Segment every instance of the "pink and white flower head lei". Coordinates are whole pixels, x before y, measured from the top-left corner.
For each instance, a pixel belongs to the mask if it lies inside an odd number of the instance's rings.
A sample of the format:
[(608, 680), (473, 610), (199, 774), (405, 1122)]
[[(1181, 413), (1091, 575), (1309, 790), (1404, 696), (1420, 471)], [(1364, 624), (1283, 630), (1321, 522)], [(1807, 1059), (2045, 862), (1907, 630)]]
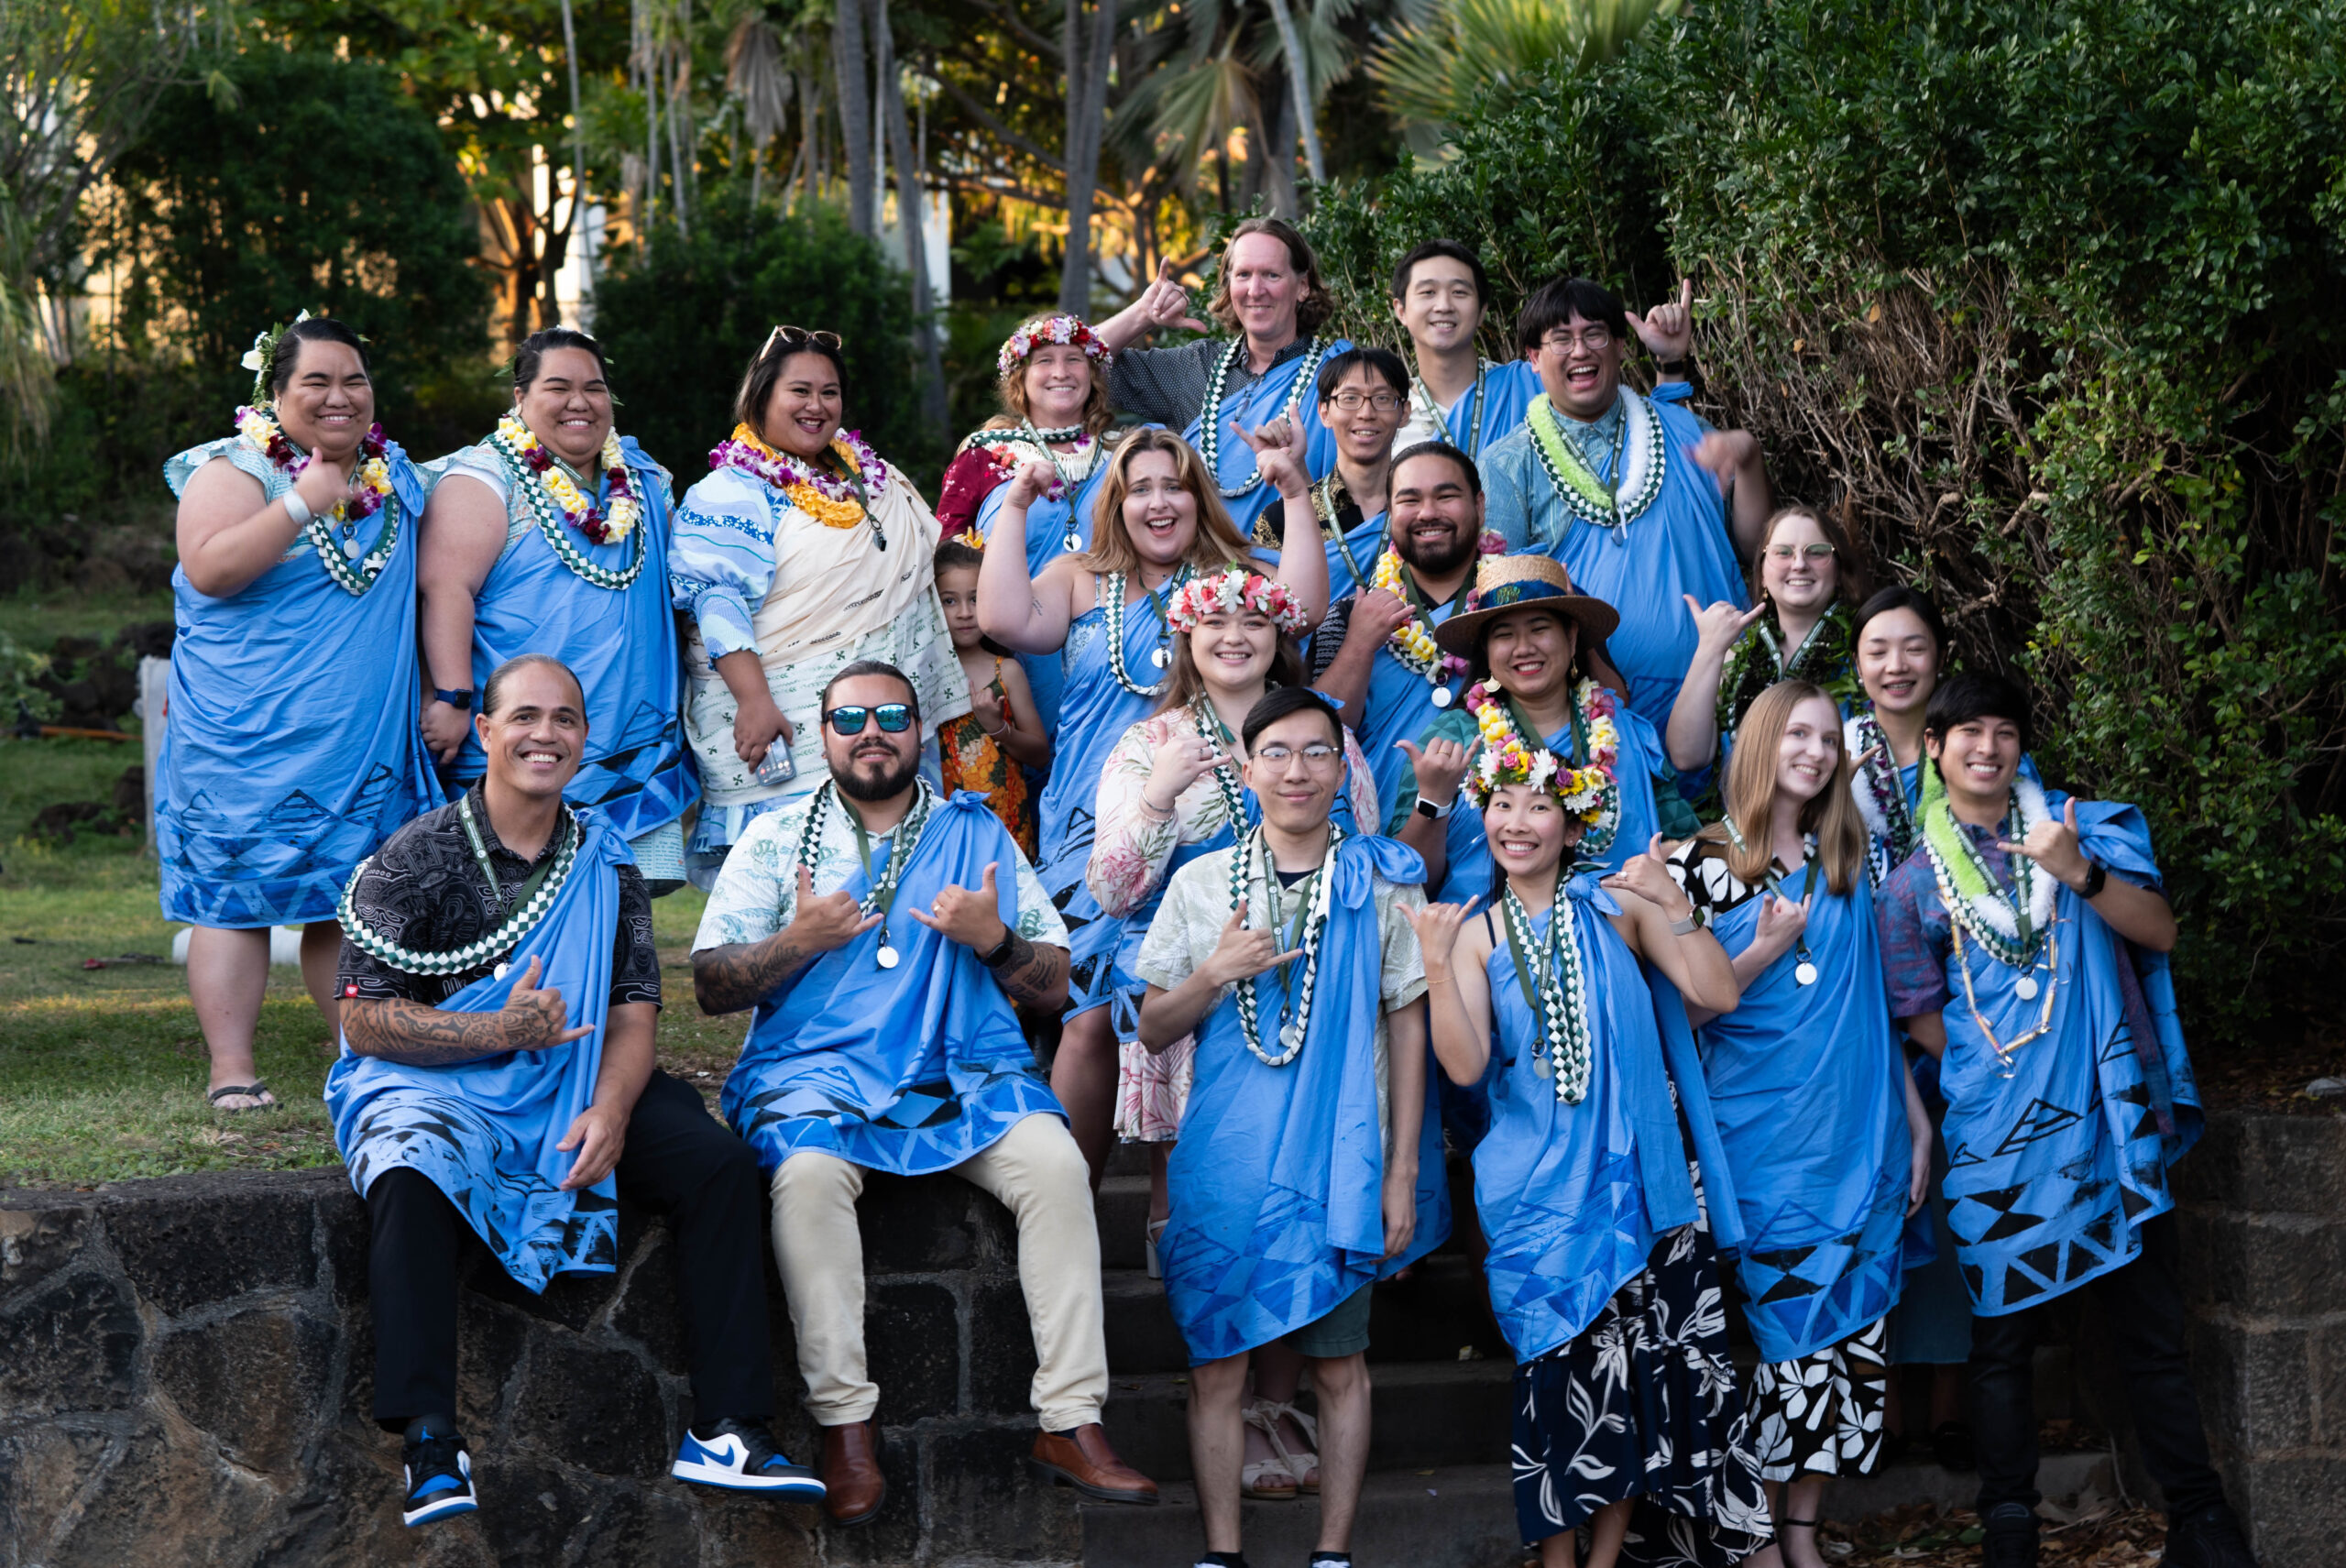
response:
[(1235, 563), (1227, 568), (1194, 578), (1175, 593), (1166, 608), (1167, 624), (1173, 631), (1185, 635), (1194, 630), (1209, 615), (1253, 612), (1267, 616), (1283, 635), (1299, 636), (1309, 626), (1304, 608), (1285, 584), (1260, 576)]
[(1113, 362), (1113, 353), (1081, 318), (1069, 313), (1059, 313), (1025, 323), (1003, 344), (997, 357), (998, 374), (1008, 377), (1024, 362), (1036, 346), (1048, 344), (1078, 346), (1102, 370)]
[(1614, 718), (1617, 701), (1613, 693), (1593, 680), (1583, 678), (1575, 688), (1573, 697), (1590, 761), (1577, 768), (1559, 758), (1525, 722), (1517, 705), (1504, 690), (1486, 681), (1469, 687), (1464, 704), (1476, 723), (1480, 745), (1463, 785), (1475, 809), (1485, 809), (1499, 787), (1522, 784), (1553, 793), (1565, 810), (1586, 825), (1580, 850), (1584, 855), (1600, 855), (1610, 846), (1618, 825), (1619, 790), (1616, 775), (1619, 735)]

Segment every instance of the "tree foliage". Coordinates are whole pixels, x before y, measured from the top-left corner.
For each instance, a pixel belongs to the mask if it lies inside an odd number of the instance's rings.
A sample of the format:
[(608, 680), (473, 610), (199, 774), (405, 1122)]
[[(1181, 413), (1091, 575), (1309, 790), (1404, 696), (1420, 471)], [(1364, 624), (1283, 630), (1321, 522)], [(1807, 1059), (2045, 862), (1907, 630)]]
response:
[[(378, 383), (394, 400), (456, 366), (477, 364), (485, 334), (483, 280), (473, 265), (478, 247), (460, 175), (427, 115), (402, 95), (387, 70), (367, 63), (256, 47), (226, 63), (235, 106), (193, 85), (167, 89), (155, 107), (148, 136), (115, 167), (115, 204), (106, 219), (105, 251), (128, 268), (117, 327), (128, 346), (184, 352), (225, 410), (250, 388), (237, 363), (256, 332), (304, 308), (338, 315), (368, 339)], [(395, 434), (400, 429), (395, 403), (383, 415)]]
[(2017, 668), (2034, 679), (2054, 776), (2143, 806), (2187, 929), (2181, 959), (2202, 1019), (2243, 1031), (2318, 974), (2346, 932), (2346, 595), (2338, 535), (2346, 510), (2346, 6), (2156, 0), (1740, 0), (1661, 24), (1610, 67), (1508, 90), (1461, 125), (1453, 158), (1328, 197), (1315, 225), (1355, 312), (1348, 330), (1388, 341), (1384, 275), (1402, 247), (1437, 232), (1479, 244), (1503, 288), (1493, 350), (1526, 286), (1564, 269), (1607, 278), (1637, 302), (1661, 299), (1681, 269), (1700, 280), (1704, 393), (1714, 414), (1760, 433), (1783, 493), (1841, 508), (1891, 573), (1936, 591), (1971, 662)]
[(907, 466), (932, 492), (943, 455), (923, 445), (912, 361), (910, 295), (875, 241), (851, 234), (842, 214), (828, 207), (812, 208), (792, 222), (777, 223), (729, 194), (705, 204), (689, 236), (662, 231), (641, 257), (621, 251), (598, 286), (598, 329), (621, 406), (618, 422), (688, 485), (706, 470), (705, 454), (730, 432), (732, 399), (746, 367), (775, 323), (799, 323), (841, 334), (847, 364), (844, 425), (861, 432), (886, 459)]

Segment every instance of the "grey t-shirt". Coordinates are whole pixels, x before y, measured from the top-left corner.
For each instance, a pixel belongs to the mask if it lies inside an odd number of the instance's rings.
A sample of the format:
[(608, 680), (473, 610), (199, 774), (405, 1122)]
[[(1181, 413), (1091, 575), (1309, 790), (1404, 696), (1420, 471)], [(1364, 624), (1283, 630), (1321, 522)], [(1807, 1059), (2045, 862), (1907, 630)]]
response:
[[(1135, 421), (1162, 424), (1178, 433), (1195, 420), (1202, 408), (1214, 367), (1230, 349), (1229, 339), (1211, 337), (1168, 348), (1124, 350), (1116, 355), (1110, 368), (1109, 384), (1112, 404)], [(1233, 398), (1258, 378), (1243, 354), (1224, 382), (1224, 397)], [(1290, 342), (1274, 356), (1274, 367), (1306, 352), (1310, 339), (1306, 335)]]

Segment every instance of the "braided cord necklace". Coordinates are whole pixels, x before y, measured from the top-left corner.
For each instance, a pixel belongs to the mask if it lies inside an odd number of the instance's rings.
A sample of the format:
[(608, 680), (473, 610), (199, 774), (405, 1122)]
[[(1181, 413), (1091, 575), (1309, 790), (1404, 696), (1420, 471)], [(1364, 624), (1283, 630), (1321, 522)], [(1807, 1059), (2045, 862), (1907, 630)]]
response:
[[(1239, 982), (1236, 989), (1242, 1038), (1247, 1049), (1268, 1067), (1283, 1067), (1295, 1059), (1306, 1041), (1316, 987), (1319, 961), (1332, 900), (1333, 878), (1332, 868), (1343, 831), (1332, 820), (1322, 861), (1299, 891), (1296, 928), (1285, 938), (1285, 951), (1299, 946), (1303, 952), (1301, 977), (1291, 985), (1281, 980), (1279, 1055), (1266, 1051), (1261, 1034), (1261, 973)], [(1281, 885), (1259, 827), (1242, 839), (1233, 850), (1229, 895), (1233, 914), (1245, 900), (1250, 866), (1260, 860), (1269, 909), (1267, 929), (1277, 933), (1282, 922)]]
[[(1804, 930), (1796, 939), (1794, 977), (1797, 985), (1803, 987), (1815, 983), (1819, 975)], [(1804, 906), (1814, 887), (1817, 866), (1816, 834), (1811, 832), (1803, 835), (1805, 874), (1800, 901)], [(1772, 858), (1762, 877), (1765, 889), (1785, 898), (1782, 879)], [(1721, 822), (1732, 846), (1738, 853), (1748, 847), (1732, 816), (1724, 816)]]
[(363, 596), (373, 587), (396, 550), (402, 524), (402, 507), (395, 490), (385, 496), (382, 508), (386, 521), (374, 548), (355, 563), (346, 559), (343, 548), (336, 545), (325, 517), (313, 514), (301, 532), (311, 543), (335, 585), (353, 596)]
[[(1144, 687), (1131, 677), (1125, 661), (1124, 640), (1127, 581), (1124, 571), (1106, 573), (1101, 580), (1109, 668), (1112, 676), (1121, 688), (1136, 696), (1154, 697), (1163, 690), (1164, 677)], [(1172, 576), (1144, 596), (1159, 626), (1159, 644), (1151, 660), (1160, 671), (1168, 668), (1173, 660), (1167, 642), (1166, 602), (1195, 575), (1191, 563), (1184, 559)]]
[[(881, 969), (894, 969), (902, 957), (890, 939), (885, 922), (930, 812), (933, 797), (926, 780), (919, 780), (912, 806), (892, 833), (887, 859), (875, 875), (872, 867), (869, 835), (859, 817), (849, 806), (869, 887), (858, 908), (861, 915), (881, 914), (882, 920), (875, 959)], [(796, 846), (795, 864), (807, 870), (811, 880), (821, 829), (837, 790), (835, 783), (828, 781), (815, 793)]]
[[(1221, 412), (1228, 377), (1247, 346), (1244, 335), (1234, 339), (1211, 373), (1200, 415), (1200, 435), (1198, 449), (1209, 472), (1214, 476), (1221, 496), (1231, 500), (1248, 495), (1264, 482), (1259, 465), (1246, 479), (1234, 488), (1221, 484), (1219, 466)], [(1316, 334), (1309, 340), (1299, 372), (1278, 419), (1292, 420), (1308, 388), (1316, 386), (1319, 368), (1327, 350)]]
[(1528, 1008), (1539, 1022), (1547, 1050), (1536, 1069), (1540, 1077), (1552, 1079), (1559, 1101), (1574, 1105), (1584, 1100), (1591, 1070), (1592, 1054), (1585, 983), (1577, 948), (1577, 916), (1564, 890), (1565, 872), (1560, 863), (1546, 941), (1534, 938), (1531, 916), (1509, 883), (1502, 895), (1502, 910), (1516, 975)]
[(359, 917), (354, 901), (356, 888), (372, 862), (372, 856), (359, 861), (337, 903), (337, 919), (354, 945), (379, 961), (408, 973), (434, 976), (459, 974), (481, 966), (519, 945), (547, 916), (575, 864), (582, 838), (577, 820), (565, 803), (562, 809), (555, 854), (517, 890), (510, 914), (503, 913), (504, 895), (492, 869), (471, 807), (469, 792), (459, 800), (459, 814), (471, 849), (504, 916), (495, 928), (472, 942), (444, 952), (427, 952), (404, 947), (377, 933)]

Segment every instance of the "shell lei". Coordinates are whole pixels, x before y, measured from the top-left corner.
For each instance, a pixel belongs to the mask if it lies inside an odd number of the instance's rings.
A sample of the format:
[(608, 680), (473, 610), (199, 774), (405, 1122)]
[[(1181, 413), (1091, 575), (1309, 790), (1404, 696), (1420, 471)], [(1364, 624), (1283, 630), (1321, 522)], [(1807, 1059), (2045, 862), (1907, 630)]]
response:
[[(2016, 897), (2004, 892), (1969, 837), (1955, 818), (1951, 804), (1941, 792), (1924, 805), (1922, 824), (1923, 848), (1931, 860), (1939, 895), (1952, 921), (2000, 962), (2015, 969), (2030, 969), (2051, 927), (2059, 883), (2023, 854), (2010, 857)], [(2023, 776), (2015, 779), (2003, 837), (2018, 843), (2050, 816), (2041, 785)]]
[(845, 478), (831, 476), (767, 444), (744, 422), (709, 455), (710, 468), (734, 466), (786, 496), (794, 505), (825, 526), (842, 530), (854, 527), (866, 517), (863, 495), (883, 488), (889, 477), (887, 466), (855, 432), (841, 431), (834, 436), (829, 448), (853, 477)]
[[(1235, 488), (1220, 484), (1218, 462), (1221, 436), (1222, 409), (1227, 378), (1247, 346), (1244, 336), (1234, 339), (1211, 373), (1200, 413), (1200, 437), (1197, 447), (1208, 471), (1215, 476), (1218, 491), (1226, 500), (1248, 495), (1264, 481), (1258, 466), (1250, 477)], [(1319, 369), (1327, 349), (1316, 334), (1308, 341), (1304, 359), (1279, 418), (1291, 422), (1308, 389), (1316, 389)]]
[(1619, 789), (1615, 775), (1619, 734), (1613, 719), (1616, 700), (1606, 688), (1584, 677), (1574, 690), (1573, 700), (1585, 731), (1589, 760), (1583, 765), (1567, 769), (1540, 739), (1527, 736), (1518, 726), (1512, 701), (1486, 682), (1469, 687), (1465, 705), (1476, 719), (1482, 747), (1464, 784), (1478, 810), (1484, 807), (1498, 787), (1519, 784), (1550, 790), (1587, 826), (1579, 849), (1584, 855), (1600, 855), (1611, 846), (1619, 823)]
[(354, 901), (355, 890), (372, 862), (372, 855), (358, 862), (338, 902), (337, 918), (353, 945), (381, 962), (411, 974), (444, 976), (459, 974), (483, 966), (516, 947), (545, 917), (576, 863), (582, 836), (576, 817), (566, 804), (563, 808), (562, 837), (547, 875), (535, 892), (496, 929), (460, 948), (438, 954), (404, 948), (374, 931), (358, 916)]
[[(1247, 1049), (1267, 1066), (1277, 1068), (1292, 1062), (1303, 1048), (1308, 1034), (1322, 940), (1332, 901), (1332, 861), (1344, 834), (1332, 821), (1321, 868), (1313, 874), (1301, 941), (1303, 971), (1293, 994), (1294, 1016), (1287, 1020), (1282, 1002), (1279, 1054), (1274, 1056), (1264, 1049), (1261, 1032), (1261, 974), (1242, 981), (1235, 986), (1242, 1038)], [(1260, 856), (1266, 889), (1277, 886), (1260, 827), (1240, 840), (1233, 853), (1230, 889), (1231, 908), (1234, 914), (1246, 898), (1248, 867)], [(1276, 908), (1269, 913), (1269, 929), (1276, 933), (1279, 923)]]
[[(401, 511), (389, 475), (387, 441), (378, 422), (362, 437), (355, 476), (364, 489), (355, 504), (339, 500), (328, 514), (313, 514), (302, 530), (334, 584), (355, 597), (367, 593), (396, 550), (401, 527)], [(267, 405), (240, 407), (236, 414), (239, 437), (289, 477), (298, 477), (312, 459), (292, 444)], [(355, 533), (356, 523), (388, 507), (390, 514), (373, 548), (354, 564), (335, 542), (332, 524), (340, 523), (346, 538)]]
[[(1631, 466), (1643, 465), (1639, 488), (1625, 499), (1595, 474), (1562, 429), (1561, 418), (1544, 393), (1531, 400), (1526, 419), (1535, 454), (1566, 509), (1581, 521), (1605, 529), (1623, 529), (1652, 505), (1663, 488), (1667, 466), (1667, 449), (1661, 422), (1644, 400), (1625, 391), (1622, 395), (1628, 400), (1616, 456), (1617, 484)], [(1640, 444), (1634, 457), (1626, 449), (1635, 425)]]
[(1470, 667), (1466, 660), (1442, 652), (1432, 636), (1431, 627), (1403, 576), (1403, 565), (1397, 550), (1388, 545), (1376, 560), (1371, 586), (1389, 593), (1412, 608), (1412, 616), (1388, 637), (1387, 649), (1404, 666), (1436, 686)]
[[(1124, 630), (1126, 605), (1126, 576), (1122, 571), (1106, 574), (1102, 580), (1109, 670), (1113, 678), (1126, 693), (1143, 697), (1156, 696), (1163, 690), (1164, 679), (1145, 686), (1134, 682), (1125, 665)], [(1191, 568), (1185, 561), (1170, 581), (1175, 592), (1187, 581)]]
[[(594, 587), (617, 592), (631, 586), (643, 569), (647, 546), (640, 524), (641, 510), (615, 432), (607, 436), (600, 455), (612, 503), (607, 514), (597, 510), (523, 422), (510, 415), (500, 420), (489, 443), (527, 499), (542, 534), (566, 568)], [(586, 557), (567, 537), (572, 528), (599, 545), (633, 535), (636, 543), (630, 564), (619, 571), (605, 567)]]
[(1577, 948), (1577, 916), (1562, 888), (1561, 872), (1546, 943), (1534, 941), (1530, 916), (1510, 883), (1503, 892), (1502, 907), (1519, 964), (1528, 962), (1546, 1051), (1540, 1076), (1552, 1078), (1558, 1101), (1573, 1105), (1584, 1100), (1591, 1070), (1592, 1052), (1585, 985)]

